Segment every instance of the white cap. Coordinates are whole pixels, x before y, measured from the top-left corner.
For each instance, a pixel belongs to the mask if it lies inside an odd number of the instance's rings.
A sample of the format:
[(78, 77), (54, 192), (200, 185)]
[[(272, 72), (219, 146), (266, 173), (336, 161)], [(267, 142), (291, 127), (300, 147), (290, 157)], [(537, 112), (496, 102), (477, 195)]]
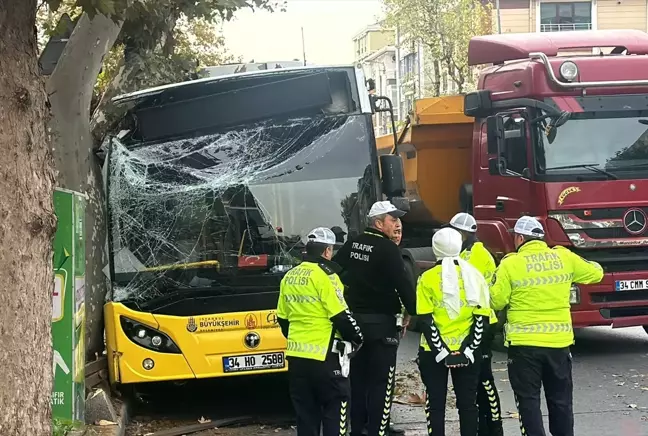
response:
[(307, 242), (313, 242), (325, 244), (330, 245), (335, 245), (336, 241), (336, 237), (334, 233), (329, 228), (319, 227), (314, 229), (308, 234), (307, 238)]
[(390, 215), (397, 218), (405, 215), (407, 213), (398, 209), (389, 201), (378, 201), (373, 204), (368, 214), (369, 218), (386, 214)]
[(477, 229), (477, 224), (475, 218), (470, 214), (462, 212), (455, 215), (450, 221), (450, 226), (458, 230), (475, 233)]
[(518, 219), (513, 230), (513, 233), (521, 235), (539, 238), (541, 239), (544, 238), (545, 233), (542, 225), (536, 218), (528, 216), (523, 216)]
[(449, 257), (456, 257), (460, 255), (463, 241), (460, 233), (456, 230), (452, 228), (447, 227), (439, 230), (433, 235), (432, 244), (433, 252), (438, 259)]

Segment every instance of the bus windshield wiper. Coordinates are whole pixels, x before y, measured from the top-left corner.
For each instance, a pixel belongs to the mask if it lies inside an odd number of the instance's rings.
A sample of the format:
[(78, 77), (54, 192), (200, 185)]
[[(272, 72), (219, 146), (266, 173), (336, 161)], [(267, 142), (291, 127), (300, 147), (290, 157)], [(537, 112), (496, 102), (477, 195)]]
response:
[(605, 175), (610, 179), (614, 180), (618, 180), (618, 177), (614, 174), (600, 168), (598, 168), (598, 164), (578, 164), (576, 165), (571, 165), (555, 167), (546, 168), (545, 171), (556, 170), (569, 169), (584, 168), (589, 170), (595, 172)]

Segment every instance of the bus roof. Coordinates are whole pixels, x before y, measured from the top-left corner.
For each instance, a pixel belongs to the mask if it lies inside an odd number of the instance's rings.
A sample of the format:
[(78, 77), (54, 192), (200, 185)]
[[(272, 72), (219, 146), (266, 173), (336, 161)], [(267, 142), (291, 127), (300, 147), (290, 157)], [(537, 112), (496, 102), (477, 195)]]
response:
[(340, 65), (338, 66), (308, 66), (281, 68), (266, 70), (258, 70), (246, 72), (223, 75), (221, 76), (209, 77), (159, 86), (117, 96), (112, 99), (113, 102), (119, 104), (158, 94), (168, 90), (175, 89), (186, 86), (194, 86), (192, 85), (211, 83), (241, 77), (251, 77), (263, 75), (278, 74), (286, 72), (308, 71), (311, 70), (315, 71), (330, 70), (346, 68), (356, 68), (352, 65)]
[(468, 65), (498, 64), (508, 61), (527, 59), (532, 52), (540, 52), (550, 57), (557, 56), (560, 50), (620, 47), (626, 48), (629, 54), (648, 55), (648, 33), (638, 30), (625, 29), (621, 30), (573, 31), (560, 32), (516, 33), (479, 36), (472, 38), (469, 43), (468, 60)]

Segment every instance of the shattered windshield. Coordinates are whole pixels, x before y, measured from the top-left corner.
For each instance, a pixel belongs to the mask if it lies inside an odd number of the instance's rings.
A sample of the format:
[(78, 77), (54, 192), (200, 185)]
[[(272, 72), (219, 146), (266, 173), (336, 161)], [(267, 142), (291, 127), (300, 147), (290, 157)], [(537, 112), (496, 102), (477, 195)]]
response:
[(154, 298), (169, 290), (192, 288), (208, 288), (222, 282), (225, 276), (230, 280), (251, 275), (279, 275), (299, 261), (307, 232), (318, 226), (337, 227), (352, 235), (362, 229), (367, 211), (375, 198), (374, 169), (371, 164), (370, 119), (364, 115), (321, 115), (314, 117), (273, 119), (226, 129), (212, 134), (133, 147), (114, 139), (110, 150), (109, 191), (109, 211), (111, 222), (111, 251), (118, 288), (113, 296), (114, 300)]

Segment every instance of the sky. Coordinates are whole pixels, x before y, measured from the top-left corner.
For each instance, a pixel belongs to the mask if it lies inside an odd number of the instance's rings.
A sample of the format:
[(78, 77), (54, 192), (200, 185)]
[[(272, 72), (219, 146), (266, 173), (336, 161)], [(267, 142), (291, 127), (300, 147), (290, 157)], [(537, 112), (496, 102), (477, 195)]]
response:
[(287, 0), (287, 12), (269, 12), (244, 10), (237, 12), (233, 20), (223, 25), (223, 31), (228, 49), (236, 56), (241, 55), (246, 63), (253, 59), (258, 62), (302, 59), (302, 47), (301, 28), (304, 27), (304, 35), (307, 63), (324, 64), (350, 64), (354, 59), (352, 38), (365, 27), (378, 21), (382, 15), (382, 0)]

